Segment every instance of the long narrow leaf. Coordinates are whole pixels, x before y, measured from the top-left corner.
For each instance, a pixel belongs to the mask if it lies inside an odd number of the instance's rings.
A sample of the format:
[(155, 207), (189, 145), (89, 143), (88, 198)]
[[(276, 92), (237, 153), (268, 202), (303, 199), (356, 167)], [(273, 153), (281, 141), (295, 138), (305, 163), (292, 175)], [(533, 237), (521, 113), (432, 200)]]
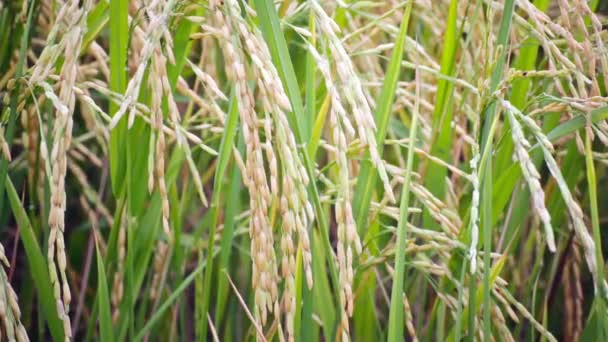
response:
[(57, 308), (49, 275), (47, 265), (26, 212), (22, 205), (16, 190), (10, 178), (6, 178), (6, 189), (10, 205), (20, 229), (20, 233), (25, 251), (30, 272), (38, 292), (43, 312), (49, 326), (50, 331), (53, 337), (57, 341), (62, 341), (64, 335), (63, 324), (58, 315)]
[[(401, 23), (397, 40), (395, 46), (382, 88), (375, 113), (375, 119), (378, 130), (376, 135), (376, 139), (379, 154), (382, 155), (383, 145), (387, 132), (390, 115), (394, 100), (398, 80), (401, 73), (401, 67), (412, 8), (414, 1), (409, 1), (404, 13)], [(378, 177), (370, 161), (363, 161), (355, 190), (355, 194), (353, 202), (353, 210), (357, 224), (359, 235), (364, 236), (368, 221), (367, 217), (371, 203), (372, 196)]]

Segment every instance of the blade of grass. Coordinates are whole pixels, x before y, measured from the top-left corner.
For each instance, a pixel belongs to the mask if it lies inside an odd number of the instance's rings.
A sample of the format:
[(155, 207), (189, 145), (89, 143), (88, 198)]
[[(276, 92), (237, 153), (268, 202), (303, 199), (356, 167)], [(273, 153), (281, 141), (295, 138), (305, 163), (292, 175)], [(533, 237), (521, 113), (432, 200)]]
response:
[(28, 264), (28, 268), (38, 291), (38, 295), (44, 316), (47, 321), (52, 336), (55, 341), (62, 341), (64, 338), (63, 323), (58, 316), (56, 303), (51, 284), (45, 259), (39, 246), (33, 229), (26, 212), (22, 205), (17, 192), (11, 180), (7, 176), (6, 181), (6, 189), (10, 205), (20, 230), (20, 234), (26, 254)]
[(407, 233), (406, 228), (408, 217), (411, 175), (413, 166), (414, 159), (415, 141), (417, 136), (418, 114), (420, 98), (420, 81), (418, 73), (416, 71), (416, 102), (414, 111), (412, 113), (412, 122), (410, 130), (406, 169), (404, 179), (401, 196), (399, 216), (396, 239), (396, 247), (394, 267), (395, 270), (391, 297), (388, 333), (388, 341), (398, 341), (403, 339), (404, 322), (403, 315), (403, 284), (405, 273), (405, 254)]
[[(444, 78), (439, 78), (438, 85), (432, 117), (432, 134), (430, 142), (431, 149), (430, 154), (449, 164), (452, 153), (453, 125), (453, 83)], [(441, 57), (440, 74), (452, 77), (456, 74), (455, 64), (460, 43), (461, 32), (457, 24), (458, 10), (458, 0), (450, 0), (445, 34), (444, 32), (443, 49)], [(427, 161), (427, 167), (424, 178), (424, 186), (436, 197), (440, 200), (444, 200), (447, 186), (446, 181), (447, 169), (444, 165)], [(444, 336), (445, 312), (445, 305), (443, 301), (436, 301), (437, 310), (436, 321), (436, 335), (438, 340), (443, 340)], [(424, 225), (433, 229), (438, 229), (439, 225), (426, 208), (423, 212), (423, 219)], [(440, 287), (446, 287), (445, 282), (441, 281)]]
[(356, 297), (355, 308), (353, 315), (353, 323), (356, 340), (368, 341), (372, 341), (379, 335), (382, 330), (378, 317), (379, 310), (376, 308), (375, 301), (377, 289), (376, 274), (376, 269), (373, 268), (364, 272), (359, 272), (355, 281), (356, 287), (358, 294)]
[(110, 310), (110, 302), (107, 284), (107, 279), (103, 262), (103, 259), (99, 250), (98, 234), (95, 234), (95, 244), (97, 264), (98, 282), (97, 297), (99, 313), (99, 321), (100, 337), (102, 342), (109, 342), (114, 341), (113, 333), (112, 320)]
[(308, 144), (308, 154), (314, 162), (316, 155), (317, 151), (323, 131), (325, 125), (325, 121), (329, 110), (330, 100), (329, 94), (328, 96), (327, 94), (321, 105), (318, 112), (312, 129), (311, 138)]
[[(296, 258), (295, 285), (296, 288), (295, 293), (295, 305), (294, 328), (294, 332), (298, 332), (298, 333), (301, 338), (302, 318), (302, 308), (303, 288), (307, 288), (303, 272), (302, 247), (298, 246)], [(311, 326), (304, 325), (304, 327), (308, 329)]]
[[(159, 194), (156, 192), (152, 198), (145, 214), (141, 217), (139, 225), (131, 225), (126, 228), (132, 232), (127, 231), (127, 245), (132, 246), (131, 252), (127, 251), (125, 262), (127, 266), (125, 273), (125, 295), (119, 309), (120, 313), (118, 323), (117, 334), (119, 339), (124, 339), (126, 333), (133, 334), (132, 327), (134, 317), (134, 310), (133, 303), (140, 291), (150, 263), (151, 256), (154, 251), (154, 246), (160, 230), (161, 202)], [(137, 245), (133, 242), (137, 239)], [(134, 268), (129, 271), (129, 267)], [(129, 234), (132, 234), (129, 240)], [(137, 235), (136, 239), (133, 235)]]
[[(127, 203), (127, 218), (126, 229), (127, 239), (126, 246), (127, 244), (126, 268), (124, 276), (124, 297), (119, 309), (122, 318), (121, 321), (127, 323), (122, 327), (127, 327), (128, 339), (132, 340), (134, 335), (135, 305), (137, 293), (135, 290), (135, 278), (134, 274), (135, 265), (134, 261), (136, 248), (135, 237), (137, 227), (135, 225), (135, 220), (130, 217), (129, 213), (132, 207)], [(127, 169), (129, 166), (129, 146), (127, 149)], [(127, 178), (127, 188), (131, 187), (133, 183), (129, 182), (129, 175)], [(124, 337), (122, 331), (118, 334), (121, 341)], [(127, 202), (132, 198), (127, 191)], [(126, 170), (129, 174), (130, 169)], [(140, 239), (137, 239), (139, 245)]]
[(158, 321), (162, 316), (180, 296), (188, 287), (194, 280), (198, 274), (202, 272), (206, 265), (206, 262), (202, 262), (180, 283), (166, 300), (162, 303), (154, 314), (150, 318), (146, 323), (146, 324), (137, 334), (133, 340), (136, 342), (141, 341), (150, 330)]
[[(430, 154), (441, 159), (448, 163), (451, 156), (452, 139), (453, 135), (452, 122), (453, 111), (451, 103), (453, 83), (441, 78), (438, 83), (438, 87), (432, 119), (433, 135)], [(444, 41), (440, 69), (440, 73), (452, 77), (455, 72), (454, 66), (456, 59), (456, 54), (460, 40), (458, 36), (457, 18), (458, 16), (458, 0), (451, 0), (450, 2), (447, 25), (444, 35)], [(446, 184), (447, 168), (440, 164), (436, 163), (428, 163), (424, 183), (428, 190), (439, 199), (443, 200), (446, 190)], [(425, 220), (425, 225), (431, 227), (437, 225), (436, 222), (427, 211), (424, 216)]]
[(224, 174), (231, 156), (237, 131), (239, 113), (235, 95), (235, 88), (233, 90), (230, 102), (228, 120), (226, 124), (220, 147), (219, 161), (216, 168), (214, 180), (214, 191), (212, 197), (210, 211), (211, 219), (209, 235), (207, 239), (209, 244), (208, 246), (206, 264), (208, 265), (205, 271), (204, 278), (203, 296), (201, 304), (202, 308), (202, 315), (197, 325), (200, 329), (199, 337), (206, 338), (207, 332), (208, 320), (207, 319), (210, 299), (213, 270), (213, 250), (215, 238), (216, 228), (218, 222), (221, 203), (220, 204)]
[[(489, 275), (488, 280), (492, 287), (497, 278), (500, 274), (502, 270), (505, 265), (508, 254), (505, 251), (492, 267)], [(462, 321), (462, 326), (469, 326), (468, 336), (469, 340), (474, 341), (475, 329), (469, 328), (475, 326), (474, 322), (470, 321), (469, 311), (472, 309), (469, 305), (463, 309), (461, 317)], [(478, 310), (481, 305), (484, 294), (483, 292), (483, 288), (478, 288), (474, 293), (475, 301), (472, 302), (477, 306), (473, 308), (474, 311)], [(456, 333), (453, 328), (448, 335), (446, 341), (456, 342), (455, 337)], [(488, 339), (492, 338), (485, 335)]]
[[(127, 197), (128, 203), (127, 207), (129, 215), (136, 218), (144, 214), (143, 212), (146, 201), (150, 196), (147, 187), (147, 177), (141, 177), (147, 173), (148, 157), (150, 150), (150, 144), (146, 143), (141, 143), (142, 141), (149, 142), (152, 128), (139, 117), (136, 117), (132, 127), (126, 130), (127, 151), (126, 152), (126, 177)], [(149, 103), (149, 92), (147, 87), (142, 87), (139, 99), (140, 103)], [(146, 82), (147, 74), (144, 78), (144, 82)]]
[[(463, 262), (461, 265), (459, 280), (462, 285), (458, 286), (458, 300), (456, 314), (456, 320), (454, 330), (455, 328), (455, 336), (454, 341), (461, 341), (462, 321), (463, 316), (462, 314), (464, 299), (464, 295), (463, 297), (464, 290), (463, 286), (467, 267), (466, 263)], [(471, 332), (473, 330), (469, 328)]]
[[(336, 309), (335, 305), (328, 305), (331, 303), (335, 303), (329, 282), (326, 275), (327, 269), (326, 265), (334, 260), (328, 260), (328, 255), (323, 253), (312, 253), (313, 271), (313, 276), (314, 284), (313, 289), (314, 303), (323, 303), (323, 305), (316, 305), (313, 309), (314, 313), (319, 317), (322, 324), (323, 332), (326, 341), (332, 341), (335, 331), (335, 324), (338, 319), (336, 313)], [(318, 231), (314, 231), (313, 236), (312, 245), (313, 249), (321, 250), (324, 237), (321, 237)]]
[[(233, 167), (230, 172), (231, 173), (228, 194), (226, 201), (226, 208), (224, 212), (224, 227), (222, 232), (220, 253), (218, 267), (218, 272), (228, 272), (232, 247), (234, 232), (237, 226), (236, 221), (236, 216), (240, 207), (241, 177), (240, 169), (237, 167)], [(229, 292), (227, 277), (218, 277), (217, 296), (217, 300), (215, 306), (216, 311), (215, 322), (219, 325), (226, 309), (227, 296)], [(238, 148), (240, 153), (244, 153), (244, 144), (243, 139), (239, 137)]]
[[(110, 26), (110, 90), (120, 94), (124, 93), (126, 86), (126, 78), (127, 54), (129, 34), (128, 19), (128, 1), (118, 0), (110, 0), (110, 16), (109, 20)], [(113, 194), (119, 197), (125, 175), (127, 145), (125, 139), (126, 139), (127, 125), (126, 120), (121, 120), (115, 128), (110, 133), (110, 171)], [(119, 106), (110, 101), (109, 111), (114, 116)]]
[[(305, 127), (306, 134), (303, 138), (308, 140), (312, 140), (311, 132), (313, 128), (313, 122), (315, 121), (316, 107), (316, 78), (315, 73), (316, 69), (315, 60), (310, 51), (307, 51), (306, 58), (306, 76), (305, 80), (306, 84), (305, 101), (306, 114)], [(314, 12), (310, 11), (308, 19), (309, 26), (308, 28), (312, 35), (309, 39), (309, 43), (316, 48), (316, 33)], [(314, 161), (314, 154), (309, 154)]]
[[(301, 341), (313, 341), (313, 331), (314, 333), (312, 312), (314, 305), (314, 298), (312, 289), (307, 286), (305, 278), (302, 251), (302, 246), (298, 246), (298, 253), (296, 279), (296, 303), (294, 331)], [(314, 164), (316, 155), (316, 150), (311, 154), (310, 149), (314, 140), (318, 144), (321, 130), (314, 126), (315, 131), (313, 131), (313, 123), (318, 123), (315, 119), (317, 98), (316, 87), (315, 61), (310, 51), (307, 51), (306, 60), (306, 86), (305, 107), (307, 112), (306, 129), (306, 134), (304, 138), (309, 137), (308, 152), (312, 163)], [(314, 13), (310, 12), (308, 17), (309, 31), (313, 34), (310, 38), (310, 44), (316, 47), (316, 33)], [(312, 135), (315, 133), (319, 134), (316, 138)], [(324, 118), (318, 121), (325, 122)], [(321, 111), (319, 117), (323, 116)]]
[(599, 217), (597, 191), (597, 182), (591, 146), (591, 138), (589, 132), (585, 133), (585, 156), (586, 166), (589, 197), (591, 215), (591, 221), (593, 236), (596, 248), (596, 256), (597, 270), (598, 274), (596, 287), (599, 294), (596, 298), (597, 307), (598, 307), (597, 313), (598, 335), (596, 337), (603, 340), (608, 336), (604, 336), (608, 330), (607, 324), (606, 305), (607, 304), (605, 300), (606, 296), (604, 268), (604, 259), (602, 251), (602, 240)]
[(13, 32), (14, 26), (12, 22), (14, 19), (9, 10), (9, 8), (3, 7), (0, 13), (0, 72), (2, 73), (6, 72), (6, 68), (10, 65), (8, 65), (13, 47), (14, 41), (9, 38)]
[[(521, 44), (522, 46), (518, 55), (513, 64), (515, 69), (522, 70), (533, 70), (536, 64), (540, 42), (533, 38), (529, 38)], [(530, 78), (519, 78), (514, 80), (511, 87), (510, 100), (511, 104), (518, 109), (523, 110), (530, 92), (532, 81)], [(496, 161), (496, 168), (500, 170), (506, 169), (512, 162), (513, 144), (511, 139), (504, 139), (502, 145), (497, 154)], [(536, 0), (533, 5), (542, 12), (547, 11), (550, 0)], [(505, 122), (505, 129), (509, 129), (510, 125), (507, 119)]]
[[(559, 125), (552, 130), (546, 135), (548, 139), (553, 142), (558, 139), (568, 134), (573, 133), (584, 127), (587, 123), (587, 119), (584, 115), (580, 115)], [(600, 121), (608, 119), (608, 106), (606, 106), (593, 110), (590, 114), (590, 120), (592, 123), (596, 123)]]
[[(401, 67), (412, 8), (414, 0), (411, 0), (406, 7), (395, 45), (382, 87), (380, 95), (375, 112), (375, 118), (377, 129), (376, 139), (379, 155), (382, 155), (384, 142), (387, 132), (389, 120), (395, 96), (397, 84), (401, 73)], [(358, 229), (359, 236), (365, 236), (368, 223), (368, 214), (371, 203), (372, 196), (377, 180), (378, 176), (374, 170), (368, 154), (361, 163), (361, 168), (355, 190), (355, 194), (353, 201), (353, 210)]]
[(100, 1), (95, 6), (89, 13), (87, 19), (87, 31), (84, 36), (81, 49), (81, 53), (87, 50), (90, 45), (100, 34), (109, 22), (109, 13), (108, 9), (109, 5), (107, 1)]
[[(176, 63), (168, 65), (168, 76), (170, 84), (173, 90), (177, 81), (184, 67), (192, 45), (192, 41), (190, 38), (191, 34), (194, 33), (199, 25), (195, 25), (191, 20), (182, 19), (179, 23), (173, 40), (174, 46), (173, 50)], [(204, 13), (204, 8), (200, 8), (193, 14), (197, 16), (202, 16)]]
[[(483, 310), (484, 318), (483, 332), (486, 339), (490, 339), (491, 333), (490, 309), (491, 307), (490, 284), (490, 274), (491, 262), (490, 258), (492, 239), (492, 196), (493, 192), (492, 185), (492, 152), (493, 146), (491, 130), (496, 113), (496, 102), (492, 101), (487, 107), (484, 113), (484, 123), (481, 144), (482, 155), (488, 155), (488, 158), (483, 158), (479, 168), (482, 169), (481, 178), (481, 192), (480, 196), (481, 206), (480, 211), (483, 240), (484, 256)], [(504, 4), (499, 32), (497, 42), (498, 48), (503, 49), (497, 61), (492, 74), (489, 93), (493, 94), (502, 78), (508, 50), (507, 46), (514, 8), (514, 0), (506, 0)]]

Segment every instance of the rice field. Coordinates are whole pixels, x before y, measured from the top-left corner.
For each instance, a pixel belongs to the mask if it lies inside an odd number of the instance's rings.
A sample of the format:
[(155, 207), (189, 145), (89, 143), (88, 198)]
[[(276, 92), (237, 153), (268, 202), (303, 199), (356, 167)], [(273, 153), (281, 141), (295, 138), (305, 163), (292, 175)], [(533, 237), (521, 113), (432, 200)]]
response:
[(608, 340), (608, 285), (605, 274), (608, 196), (608, 3), (597, 0), (279, 0), (2, 0), (0, 8), (0, 340), (17, 341), (593, 341)]

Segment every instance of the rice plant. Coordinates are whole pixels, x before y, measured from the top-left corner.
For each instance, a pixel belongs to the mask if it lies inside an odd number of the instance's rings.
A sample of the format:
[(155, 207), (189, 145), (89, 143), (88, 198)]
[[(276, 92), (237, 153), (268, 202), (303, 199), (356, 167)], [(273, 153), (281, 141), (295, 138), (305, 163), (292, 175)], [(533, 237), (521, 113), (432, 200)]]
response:
[(205, 0), (3, 0), (0, 4), (0, 280), (0, 340), (19, 341), (351, 341), (465, 341), (608, 340), (608, 286), (605, 275), (603, 230), (608, 224), (608, 70), (608, 6), (599, 0), (334, 0)]

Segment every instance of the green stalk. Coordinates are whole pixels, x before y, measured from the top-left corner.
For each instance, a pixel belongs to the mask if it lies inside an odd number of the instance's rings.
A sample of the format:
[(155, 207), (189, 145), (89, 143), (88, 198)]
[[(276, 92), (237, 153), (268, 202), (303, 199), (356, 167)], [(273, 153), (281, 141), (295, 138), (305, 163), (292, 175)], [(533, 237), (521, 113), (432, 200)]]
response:
[[(294, 330), (300, 341), (311, 341), (313, 338), (313, 321), (312, 312), (314, 304), (314, 300), (312, 289), (307, 286), (305, 277), (304, 266), (302, 256), (302, 249), (300, 245), (298, 252), (296, 283), (297, 290), (296, 301), (296, 306)], [(307, 125), (305, 139), (310, 142), (313, 135), (313, 123), (315, 122), (316, 108), (316, 86), (315, 61), (310, 51), (307, 51), (306, 60), (306, 92), (305, 101)], [(314, 13), (310, 12), (308, 18), (309, 30), (312, 34), (309, 43), (316, 47), (316, 34)], [(310, 153), (309, 155), (311, 162), (315, 162), (315, 153)], [(314, 244), (310, 244), (311, 254), (316, 253)]]
[[(226, 208), (224, 212), (224, 228), (222, 232), (220, 253), (218, 267), (218, 272), (229, 272), (229, 265), (235, 229), (237, 228), (236, 216), (240, 208), (241, 178), (240, 168), (234, 166), (230, 172), (230, 181), (226, 203)], [(227, 303), (227, 297), (229, 292), (228, 281), (228, 277), (218, 277), (216, 309), (215, 316), (216, 327), (218, 327), (224, 314)], [(239, 136), (237, 145), (240, 152), (244, 154), (244, 141)]]
[[(118, 0), (110, 0), (110, 65), (110, 90), (120, 94), (125, 93), (127, 76), (126, 71), (129, 30), (128, 23), (128, 1)], [(125, 144), (127, 127), (127, 120), (121, 120), (115, 128), (110, 133), (110, 170), (113, 193), (116, 197), (119, 195), (125, 175), (127, 145)], [(119, 106), (110, 101), (109, 109), (110, 115), (114, 115), (118, 109)]]
[(597, 282), (596, 286), (598, 293), (596, 297), (597, 309), (596, 313), (597, 315), (598, 333), (596, 338), (603, 339), (608, 336), (604, 335), (608, 332), (606, 325), (607, 321), (606, 312), (606, 299), (607, 294), (604, 285), (605, 281), (604, 270), (604, 259), (602, 251), (602, 241), (599, 217), (597, 191), (597, 183), (591, 145), (591, 138), (589, 132), (585, 133), (585, 156), (590, 207), (592, 228), (596, 251), (597, 275)]
[[(375, 113), (375, 119), (377, 127), (376, 141), (379, 155), (382, 155), (384, 142), (387, 132), (391, 112), (394, 101), (397, 85), (401, 71), (401, 67), (412, 8), (414, 0), (408, 2), (400, 27), (394, 50), (385, 77)], [(355, 195), (353, 201), (353, 210), (358, 229), (359, 236), (365, 236), (368, 223), (368, 215), (372, 197), (378, 177), (369, 159), (369, 154), (365, 154), (367, 155), (361, 163), (361, 167), (355, 190)]]
[(28, 268), (38, 291), (38, 296), (44, 317), (47, 321), (52, 336), (55, 341), (62, 341), (64, 337), (63, 323), (59, 318), (56, 303), (51, 284), (46, 261), (39, 246), (33, 229), (26, 212), (22, 205), (17, 192), (10, 178), (6, 178), (6, 189), (10, 205), (20, 230), (20, 235), (25, 251), (28, 264)]
[(100, 337), (102, 342), (109, 342), (114, 341), (114, 336), (112, 324), (109, 293), (107, 285), (107, 281), (103, 259), (99, 250), (98, 234), (95, 231), (95, 244), (97, 264), (98, 282), (97, 297), (99, 313), (100, 331)]
[[(488, 158), (483, 158), (480, 167), (482, 170), (480, 205), (481, 225), (483, 230), (484, 258), (483, 310), (484, 318), (484, 323), (483, 330), (485, 339), (489, 341), (491, 334), (491, 321), (490, 310), (491, 306), (490, 285), (490, 276), (491, 262), (490, 258), (492, 239), (492, 167), (492, 152), (493, 140), (490, 133), (496, 112), (496, 102), (492, 101), (485, 110), (484, 117), (484, 125), (482, 133), (481, 147), (483, 155), (488, 154)], [(498, 48), (502, 48), (502, 52), (497, 61), (491, 79), (489, 94), (494, 93), (502, 77), (504, 68), (506, 61), (508, 40), (514, 8), (514, 0), (506, 0), (503, 9), (503, 13), (497, 42)], [(474, 333), (470, 330), (469, 334)]]
[(206, 338), (207, 334), (207, 315), (209, 306), (211, 291), (211, 282), (213, 274), (213, 250), (216, 231), (216, 227), (218, 223), (220, 208), (221, 193), (225, 171), (231, 156), (234, 144), (234, 140), (237, 132), (239, 113), (236, 99), (235, 90), (233, 90), (230, 103), (228, 119), (220, 147), (220, 153), (214, 179), (214, 191), (212, 197), (210, 211), (211, 219), (209, 235), (207, 239), (208, 243), (206, 264), (208, 265), (205, 270), (202, 303), (200, 304), (202, 307), (202, 316), (197, 324), (200, 329), (199, 338)]
[[(452, 141), (453, 135), (452, 124), (453, 110), (451, 104), (453, 89), (453, 84), (445, 79), (439, 79), (438, 86), (433, 115), (433, 131), (430, 154), (448, 162), (451, 155)], [(454, 65), (457, 57), (456, 54), (460, 40), (458, 36), (457, 18), (458, 14), (458, 0), (451, 0), (450, 4), (447, 24), (441, 61), (440, 74), (452, 77), (455, 72)], [(424, 183), (428, 190), (439, 199), (443, 200), (446, 190), (446, 183), (447, 169), (443, 165), (430, 162), (428, 165)], [(437, 226), (436, 222), (426, 210), (425, 215), (425, 226)]]
[[(513, 65), (517, 70), (533, 70), (536, 64), (540, 42), (533, 38), (529, 38), (522, 43), (520, 51)], [(509, 100), (514, 107), (523, 110), (530, 92), (530, 88), (532, 84), (532, 79), (524, 77), (520, 78), (514, 80), (511, 89)], [(497, 154), (496, 163), (496, 169), (505, 169), (512, 163), (513, 143), (511, 139), (505, 139)], [(543, 12), (547, 10), (549, 5), (550, 0), (536, 0), (533, 5)], [(507, 119), (505, 122), (505, 129), (510, 128), (510, 124)]]
[[(466, 341), (475, 341), (475, 322), (471, 320), (470, 311), (477, 311), (481, 305), (483, 295), (483, 288), (475, 288), (477, 289), (470, 294), (476, 299), (469, 301), (471, 306), (467, 306), (462, 312), (461, 317), (463, 326), (468, 326), (469, 329)], [(488, 277), (491, 287), (495, 282), (505, 265), (507, 257), (507, 252), (505, 252), (495, 263), (491, 268), (489, 277)], [(448, 335), (446, 341), (451, 342), (459, 342), (455, 340), (456, 332), (453, 328)]]
[(138, 332), (133, 341), (137, 342), (142, 341), (145, 336), (154, 326), (162, 316), (188, 287), (194, 280), (198, 274), (202, 272), (206, 265), (206, 262), (202, 262), (179, 284), (171, 294), (159, 307), (152, 317), (150, 317), (143, 328)]
[(419, 81), (417, 79), (416, 92), (416, 107), (412, 114), (412, 124), (410, 129), (406, 171), (404, 177), (404, 181), (401, 195), (400, 208), (400, 214), (398, 224), (396, 240), (395, 264), (394, 267), (395, 270), (391, 298), (389, 320), (388, 341), (399, 341), (403, 339), (404, 322), (403, 319), (403, 287), (405, 267), (405, 254), (407, 234), (406, 227), (408, 220), (408, 214), (411, 176), (413, 165), (413, 160), (418, 121), (418, 113), (420, 97)]

